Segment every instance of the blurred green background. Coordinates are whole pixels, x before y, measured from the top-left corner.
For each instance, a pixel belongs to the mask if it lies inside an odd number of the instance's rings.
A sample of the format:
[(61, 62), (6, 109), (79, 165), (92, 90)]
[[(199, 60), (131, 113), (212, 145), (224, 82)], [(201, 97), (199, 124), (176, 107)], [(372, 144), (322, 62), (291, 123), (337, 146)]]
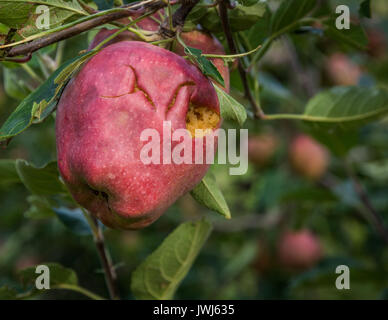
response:
[[(196, 203), (189, 195), (183, 197), (156, 222), (144, 230), (128, 231), (105, 230), (106, 241), (117, 269), (121, 296), (130, 299), (130, 274), (161, 242), (179, 223), (205, 216), (214, 222), (214, 230), (176, 294), (178, 299), (388, 299), (388, 246), (377, 233), (356, 194), (344, 163), (350, 161), (371, 202), (388, 226), (388, 119), (365, 125), (361, 130), (341, 132), (326, 132), (321, 129), (286, 120), (271, 122), (248, 120), (245, 125), (251, 137), (265, 135), (275, 138), (273, 149), (260, 166), (250, 163), (248, 173), (242, 176), (230, 176), (226, 165), (213, 165), (212, 170), (232, 212), (232, 220), (226, 220)], [(352, 50), (318, 34), (296, 33), (276, 41), (261, 63), (259, 77), (261, 85), (260, 99), (264, 110), (269, 114), (278, 112), (297, 113), (302, 111), (308, 98), (321, 90), (338, 85), (382, 86), (388, 89), (388, 2), (377, 1), (373, 2), (373, 19), (364, 20), (369, 42), (368, 52)], [(76, 271), (81, 285), (103, 296), (107, 295), (103, 275), (91, 236), (80, 236), (73, 233), (57, 218), (38, 219), (29, 217), (32, 209), (27, 199), (30, 194), (21, 183), (10, 184), (0, 181), (0, 284), (21, 289), (16, 274), (17, 270), (45, 262), (57, 262)], [(38, 166), (55, 159), (54, 117), (50, 116), (43, 124), (33, 126), (12, 140), (8, 147), (0, 147), (0, 159), (24, 159)], [(288, 151), (293, 138), (302, 131), (320, 141), (330, 152), (329, 168), (318, 182), (308, 179), (291, 168)], [(311, 265), (293, 271), (278, 260), (279, 242), (285, 231), (310, 230), (317, 238), (323, 254)], [(12, 68), (8, 65), (1, 68), (0, 105), (0, 123), (3, 123), (24, 96), (37, 86), (37, 81), (31, 78), (26, 68)], [(87, 47), (91, 37), (86, 34), (65, 41), (63, 61)], [(335, 268), (342, 264), (350, 267), (350, 290), (337, 290), (335, 286)], [(36, 56), (27, 64), (41, 78), (46, 77), (40, 67), (44, 55), (53, 56), (54, 46)], [(38, 297), (47, 299), (85, 298), (71, 291), (52, 290)], [(237, 71), (233, 70), (231, 75), (232, 95), (247, 105), (243, 98)], [(345, 146), (346, 155), (338, 147), (339, 141)], [(224, 127), (233, 128), (233, 124), (225, 123)], [(354, 6), (355, 1), (346, 1)]]

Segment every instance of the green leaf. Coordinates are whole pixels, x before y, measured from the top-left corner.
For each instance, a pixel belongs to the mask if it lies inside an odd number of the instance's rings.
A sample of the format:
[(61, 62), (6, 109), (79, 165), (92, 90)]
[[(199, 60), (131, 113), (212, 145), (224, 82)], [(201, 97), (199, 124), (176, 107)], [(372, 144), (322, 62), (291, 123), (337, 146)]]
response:
[(74, 16), (85, 16), (89, 14), (79, 5), (78, 1), (52, 0), (0, 0), (0, 22), (10, 27), (18, 29), (18, 32), (21, 36), (26, 37), (32, 34), (42, 31), (43, 30), (38, 29), (36, 23), (39, 15), (36, 11), (37, 7), (41, 5), (46, 5), (49, 9), (49, 28), (51, 29), (61, 25), (68, 19)]
[(34, 166), (23, 160), (16, 160), (16, 169), (19, 176), (21, 180), (30, 192), (37, 195), (55, 195), (61, 193), (65, 193), (66, 189), (59, 179), (59, 174), (56, 162), (51, 162), (44, 166), (39, 168)]
[(368, 39), (364, 30), (362, 26), (351, 23), (350, 25), (350, 29), (340, 29), (342, 30), (337, 29), (335, 23), (335, 18), (327, 20), (324, 24), (325, 26), (325, 35), (331, 38), (336, 41), (340, 44), (344, 45), (347, 47), (355, 48), (359, 50), (365, 50), (367, 47)]
[(92, 231), (87, 221), (80, 208), (71, 209), (64, 207), (57, 208), (52, 208), (57, 215), (60, 221), (73, 233), (80, 236), (91, 235)]
[(216, 184), (215, 178), (208, 173), (202, 180), (191, 192), (191, 194), (196, 201), (208, 208), (222, 215), (227, 219), (231, 219), (231, 214), (227, 204), (222, 193)]
[(212, 62), (202, 55), (202, 51), (199, 49), (193, 48), (188, 46), (184, 46), (184, 50), (185, 52), (188, 56), (190, 60), (198, 66), (204, 75), (210, 77), (219, 83), (223, 86), (225, 86), (224, 80), (218, 70)]
[(55, 214), (51, 208), (49, 201), (46, 198), (34, 195), (31, 195), (27, 197), (27, 198), (28, 203), (29, 201), (30, 207), (24, 214), (25, 217), (32, 219), (43, 219), (55, 217)]
[(358, 130), (357, 126), (350, 130), (349, 125), (344, 129), (338, 126), (334, 127), (330, 125), (330, 130), (322, 130), (322, 128), (319, 124), (318, 126), (310, 126), (309, 131), (310, 135), (314, 137), (318, 141), (329, 149), (332, 154), (340, 158), (346, 156), (350, 150), (360, 143)]
[(80, 208), (74, 208), (64, 207), (73, 204), (66, 200), (67, 193), (62, 198), (61, 195), (54, 195), (54, 197), (48, 197), (34, 195), (30, 195), (27, 200), (30, 204), (30, 208), (25, 213), (25, 217), (33, 219), (43, 219), (57, 217), (66, 228), (73, 233), (79, 236), (91, 235), (92, 231), (89, 224)]
[(362, 17), (371, 18), (371, 5), (370, 0), (365, 0), (361, 2), (359, 9), (359, 15)]
[[(0, 141), (8, 139), (24, 131), (33, 123), (37, 123), (43, 121), (54, 109), (62, 91), (66, 83), (64, 82), (58, 82), (59, 84), (54, 83), (54, 81), (63, 70), (74, 62), (82, 59), (83, 55), (67, 61), (63, 64), (38, 88), (24, 99), (6, 121), (0, 129)], [(67, 69), (67, 75), (72, 74)], [(65, 76), (64, 79), (68, 79)], [(78, 63), (76, 66), (79, 67)]]
[(89, 58), (95, 55), (98, 51), (90, 51), (83, 54), (63, 68), (54, 80), (54, 83), (57, 84), (61, 85), (65, 85), (67, 82), (79, 69)]
[(283, 0), (280, 6), (272, 16), (270, 24), (270, 29), (272, 34), (277, 32), (283, 29), (307, 15), (314, 8), (316, 4), (316, 0)]
[(171, 233), (163, 242), (133, 273), (131, 287), (132, 292), (137, 299), (156, 299), (160, 300), (167, 299), (172, 299), (176, 290), (183, 279), (187, 274), (199, 252), (207, 239), (211, 231), (211, 224), (205, 220), (194, 222), (187, 222), (182, 224)]
[(252, 48), (254, 48), (263, 43), (265, 39), (269, 36), (270, 32), (269, 27), (270, 29), (270, 25), (271, 13), (269, 9), (267, 9), (266, 12), (263, 17), (256, 22), (249, 30), (244, 31), (245, 36), (251, 47)]
[(21, 182), (19, 177), (17, 171), (16, 172), (15, 160), (7, 159), (0, 159), (0, 186), (6, 186), (14, 184), (19, 183)]
[(250, 0), (244, 0), (245, 4), (241, 5), (238, 4), (234, 9), (229, 11), (229, 17), (230, 25), (233, 31), (241, 31), (249, 29), (261, 18), (265, 15), (267, 7), (265, 1)]
[[(76, 273), (72, 269), (63, 267), (63, 266), (57, 263), (43, 263), (40, 265), (45, 265), (49, 268), (50, 272), (50, 287), (54, 287), (56, 286), (65, 284), (70, 285), (78, 285), (78, 279)], [(36, 278), (40, 275), (36, 273), (36, 266), (30, 267), (22, 270), (17, 273), (24, 287), (31, 285), (35, 287)]]
[(200, 22), (201, 19), (206, 15), (208, 11), (206, 7), (202, 6), (195, 6), (190, 12), (185, 20), (184, 29), (185, 32), (190, 31), (197, 28), (197, 26)]
[[(105, 299), (83, 288), (78, 286), (78, 278), (74, 270), (64, 267), (57, 263), (43, 263), (39, 265), (48, 267), (49, 275), (49, 289), (62, 289), (75, 291), (95, 300), (102, 300)], [(23, 286), (26, 291), (19, 294), (16, 291), (5, 286), (0, 289), (0, 299), (18, 299), (22, 300), (29, 299), (44, 292), (44, 290), (38, 290), (36, 287), (36, 281), (42, 272), (40, 270), (37, 274), (37, 266), (33, 266), (19, 271), (17, 274)]]
[(67, 228), (73, 233), (79, 235), (90, 235), (92, 232), (88, 223), (80, 208), (71, 208), (74, 204), (65, 186), (61, 181), (59, 172), (57, 166), (57, 162), (51, 162), (44, 166), (39, 168), (35, 167), (24, 160), (16, 160), (16, 169), (20, 178), (29, 191), (34, 194), (28, 200), (31, 206), (25, 214), (27, 217), (36, 219), (47, 218), (56, 215), (63, 224)]
[(28, 95), (30, 91), (24, 81), (17, 76), (15, 70), (11, 70), (7, 68), (3, 68), (3, 72), (4, 88), (7, 95), (13, 98), (18, 100), (22, 100), (24, 98)]
[(371, 121), (388, 113), (388, 91), (377, 88), (355, 87), (334, 87), (332, 89), (319, 93), (308, 102), (303, 117), (304, 120), (331, 124), (346, 125), (361, 125)]
[(222, 89), (215, 85), (214, 87), (217, 93), (220, 105), (221, 113), (222, 118), (235, 121), (241, 126), (243, 125), (247, 117), (246, 111), (244, 107), (232, 97)]

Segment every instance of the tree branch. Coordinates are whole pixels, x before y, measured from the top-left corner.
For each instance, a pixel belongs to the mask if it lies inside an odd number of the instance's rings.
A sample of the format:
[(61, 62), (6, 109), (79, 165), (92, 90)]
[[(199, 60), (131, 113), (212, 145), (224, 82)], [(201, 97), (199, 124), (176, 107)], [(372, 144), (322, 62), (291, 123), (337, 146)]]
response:
[[(221, 0), (219, 3), (219, 13), (224, 33), (225, 34), (229, 49), (231, 54), (237, 54), (239, 53), (237, 49), (234, 41), (232, 32), (230, 26), (228, 15), (228, 7), (230, 7), (230, 3), (229, 0)], [(264, 116), (263, 112), (260, 107), (256, 102), (253, 96), (249, 87), (247, 76), (246, 72), (239, 58), (238, 60), (238, 69), (240, 76), (244, 89), (244, 94), (246, 99), (248, 99), (251, 105), (254, 112), (255, 117), (260, 119)]]
[(143, 6), (133, 9), (134, 5), (133, 3), (122, 7), (122, 11), (110, 13), (103, 16), (99, 16), (93, 19), (80, 23), (76, 25), (49, 35), (45, 37), (34, 40), (28, 43), (18, 45), (5, 50), (5, 57), (13, 57), (21, 55), (28, 55), (42, 48), (52, 44), (77, 35), (96, 27), (122, 18), (128, 17), (135, 13), (145, 13), (158, 10), (166, 6), (166, 3), (162, 0), (158, 0), (150, 2), (146, 2)]

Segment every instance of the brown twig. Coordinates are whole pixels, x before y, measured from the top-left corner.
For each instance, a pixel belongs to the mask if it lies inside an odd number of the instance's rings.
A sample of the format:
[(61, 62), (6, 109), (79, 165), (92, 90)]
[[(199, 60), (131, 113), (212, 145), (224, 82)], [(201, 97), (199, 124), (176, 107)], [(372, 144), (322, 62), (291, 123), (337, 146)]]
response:
[(9, 57), (2, 59), (5, 61), (10, 62), (21, 63), (25, 63), (30, 61), (32, 57), (32, 54), (30, 53), (25, 56), (21, 57), (15, 57), (7, 58)]
[[(228, 9), (230, 6), (229, 0), (223, 0), (219, 2), (219, 13), (223, 29), (228, 45), (231, 54), (237, 54), (239, 53), (235, 44), (230, 26), (228, 14)], [(240, 59), (238, 59), (238, 69), (240, 76), (244, 89), (244, 94), (246, 99), (248, 99), (252, 107), (255, 117), (259, 119), (263, 118), (264, 114), (260, 107), (257, 103), (252, 95), (250, 88), (248, 83), (247, 74), (242, 64)]]
[(186, 18), (192, 9), (196, 6), (199, 1), (200, 0), (181, 0), (181, 5), (176, 11), (173, 15), (173, 27), (183, 27)]
[(117, 277), (115, 269), (113, 265), (109, 254), (107, 250), (105, 245), (104, 236), (100, 226), (97, 220), (93, 216), (92, 220), (97, 230), (96, 234), (94, 235), (94, 239), (99, 256), (104, 270), (104, 274), (109, 293), (111, 299), (116, 300), (120, 299), (117, 287)]
[[(173, 30), (170, 29), (168, 18), (160, 27), (160, 34), (165, 38), (171, 38), (175, 36), (177, 30), (179, 31), (183, 28), (185, 20), (192, 9), (198, 4), (199, 0), (182, 0), (180, 1), (181, 5), (175, 12), (172, 17), (172, 26)], [(170, 4), (172, 4), (172, 1), (170, 1)]]
[[(144, 6), (135, 10), (130, 7), (124, 6), (122, 11), (110, 13), (103, 16), (99, 16), (93, 19), (80, 23), (76, 25), (41, 38), (32, 41), (28, 43), (18, 45), (7, 50), (6, 51), (5, 57), (13, 57), (21, 55), (27, 55), (47, 46), (65, 39), (72, 37), (96, 27), (122, 18), (128, 17), (135, 13), (145, 13), (158, 10), (166, 6), (165, 2), (161, 0), (145, 3)], [(133, 3), (129, 5), (133, 6)]]

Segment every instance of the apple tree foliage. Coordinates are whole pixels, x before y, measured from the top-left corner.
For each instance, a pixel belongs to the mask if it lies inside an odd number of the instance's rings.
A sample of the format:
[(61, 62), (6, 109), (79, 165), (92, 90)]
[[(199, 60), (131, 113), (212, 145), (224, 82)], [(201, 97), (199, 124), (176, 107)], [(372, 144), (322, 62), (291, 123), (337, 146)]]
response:
[[(375, 31), (374, 15), (388, 9), (380, 0), (374, 11), (373, 0), (346, 0), (351, 10), (350, 29), (338, 30), (335, 23), (338, 16), (335, 10), (338, 1), (292, 0), (238, 0), (228, 9), (229, 27), (237, 48), (251, 94), (260, 113), (253, 109), (228, 46), (227, 35), (217, 6), (206, 0), (200, 0), (185, 18), (183, 32), (199, 27), (212, 33), (220, 39), (229, 54), (223, 57), (231, 70), (231, 94), (216, 87), (225, 128), (247, 128), (252, 132), (259, 132), (261, 127), (278, 132), (286, 145), (289, 132), (302, 131), (313, 136), (330, 150), (333, 159), (328, 177), (318, 185), (293, 176), (288, 169), (284, 145), (273, 165), (258, 173), (250, 167), (247, 175), (231, 177), (217, 164), (190, 194), (198, 203), (188, 201), (178, 209), (174, 205), (170, 211), (185, 212), (185, 219), (171, 218), (161, 223), (157, 238), (144, 230), (145, 236), (124, 235), (112, 234), (112, 242), (138, 241), (135, 246), (115, 248), (115, 255), (121, 252), (131, 256), (129, 282), (119, 281), (121, 290), (127, 292), (126, 298), (147, 299), (171, 299), (179, 293), (178, 286), (190, 287), (203, 298), (226, 297), (282, 298), (303, 296), (303, 290), (322, 290), (321, 297), (343, 298), (336, 293), (325, 294), (328, 284), (334, 281), (333, 267), (340, 264), (347, 264), (355, 270), (356, 299), (365, 295), (357, 295), (364, 287), (377, 294), (386, 292), (388, 251), (377, 230), (388, 222), (387, 182), (388, 176), (387, 130), (388, 96), (387, 77), (388, 57), (370, 58), (366, 29)], [(8, 97), (1, 97), (0, 120), (0, 142), (3, 146), (0, 164), (0, 187), (4, 206), (0, 218), (0, 253), (4, 245), (13, 252), (1, 256), (6, 261), (15, 261), (15, 251), (24, 249), (22, 244), (39, 237), (55, 244), (57, 235), (41, 225), (52, 223), (55, 230), (75, 239), (95, 237), (89, 215), (73, 201), (61, 179), (56, 165), (53, 141), (53, 122), (57, 103), (66, 84), (100, 48), (85, 51), (98, 27), (41, 48), (33, 53), (28, 61), (21, 63), (6, 55), (14, 46), (27, 44), (113, 12), (130, 1), (92, 0), (0, 0), (0, 57), (4, 91)], [(257, 252), (257, 232), (272, 238), (276, 234), (277, 220), (283, 221), (292, 214), (291, 226), (310, 225), (323, 235), (326, 250), (332, 253), (317, 267), (301, 274), (289, 276), (274, 274), (260, 279), (258, 289), (251, 286), (252, 272), (247, 271), (254, 263)], [(363, 66), (363, 76), (352, 86), (332, 83), (325, 75), (324, 64), (333, 51), (342, 52)], [(3, 281), (0, 273), (0, 299), (28, 299), (42, 293), (34, 289), (35, 269), (30, 267), (18, 272), (17, 281)], [(83, 294), (92, 299), (103, 299), (104, 294), (96, 294), (82, 287), (74, 270), (48, 261), (51, 272), (52, 289), (67, 289)], [(223, 80), (216, 68), (200, 50), (185, 46), (187, 57), (208, 77), (222, 84)], [(35, 10), (40, 4), (50, 8), (50, 30), (37, 29)], [(368, 210), (357, 192), (360, 178), (365, 185), (365, 194), (382, 215), (381, 220), (368, 216)], [(14, 226), (12, 215), (19, 215), (24, 207), (24, 219), (19, 231), (9, 231), (8, 226)], [(203, 248), (206, 253), (198, 263), (201, 272), (190, 269)], [(180, 0), (164, 10), (167, 15), (176, 13)], [(287, 284), (278, 295), (265, 287), (278, 288), (286, 279)], [(218, 254), (222, 256), (212, 267), (206, 268), (206, 261), (215, 260)], [(66, 241), (60, 240), (57, 250), (61, 250)], [(72, 240), (70, 247), (76, 250), (77, 240)], [(199, 219), (197, 213), (206, 214), (207, 218)], [(96, 227), (110, 233), (101, 224)], [(46, 230), (39, 236), (34, 230)], [(104, 27), (115, 28), (109, 21)], [(121, 266), (115, 266), (120, 277)], [(8, 235), (3, 246), (3, 233)], [(181, 297), (194, 297), (184, 293)], [(247, 289), (243, 294), (240, 285)], [(154, 233), (159, 228), (151, 226)]]

